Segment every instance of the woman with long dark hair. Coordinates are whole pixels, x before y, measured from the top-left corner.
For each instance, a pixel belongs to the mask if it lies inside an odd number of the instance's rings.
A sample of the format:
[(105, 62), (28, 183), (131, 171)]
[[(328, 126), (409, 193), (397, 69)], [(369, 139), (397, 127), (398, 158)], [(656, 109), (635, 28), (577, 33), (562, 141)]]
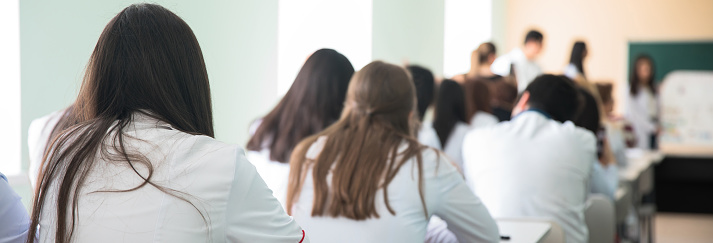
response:
[(571, 79), (576, 80), (574, 79), (582, 78), (586, 79), (586, 75), (583, 64), (584, 60), (588, 54), (586, 43), (582, 41), (578, 41), (574, 43), (572, 49), (570, 59), (568, 66), (565, 68), (564, 75)]
[(655, 67), (653, 59), (649, 56), (644, 54), (637, 57), (633, 64), (631, 72), (631, 77), (629, 81), (629, 93), (626, 105), (625, 113), (628, 120), (632, 122), (633, 128), (637, 136), (637, 147), (644, 149), (655, 149), (657, 146), (656, 141), (656, 137), (660, 129), (659, 118), (658, 96), (655, 86)]
[[(70, 111), (65, 113), (54, 130), (58, 131), (45, 151), (32, 210), (30, 236), (39, 233), (40, 242), (98, 242), (115, 241), (142, 242), (155, 241), (178, 242), (215, 242), (236, 241), (259, 242), (301, 242), (305, 233), (284, 211), (250, 163), (246, 160), (240, 147), (219, 142), (214, 139), (213, 122), (208, 76), (199, 44), (190, 27), (178, 16), (159, 5), (135, 4), (124, 9), (109, 22), (102, 33), (90, 58), (79, 94)], [(27, 242), (36, 242), (31, 236)]]
[(275, 108), (259, 121), (253, 124), (254, 132), (247, 145), (248, 152), (247, 157), (255, 166), (275, 196), (283, 204), (287, 191), (287, 182), (289, 175), (289, 158), (295, 146), (303, 139), (321, 131), (339, 119), (343, 106), (349, 81), (354, 72), (354, 68), (348, 59), (340, 53), (331, 49), (320, 49), (309, 57), (297, 75), (291, 87)]
[(337, 122), (323, 131), (305, 139), (296, 147), (290, 160), (290, 180), (286, 206), (288, 211), (311, 235), (312, 240), (322, 242), (424, 242), (427, 226), (432, 215), (436, 215), (446, 221), (449, 229), (460, 242), (499, 242), (499, 236), (496, 224), (482, 203), (466, 186), (462, 176), (454, 166), (436, 150), (420, 144), (413, 135), (417, 128), (415, 87), (405, 69), (397, 66), (377, 61), (369, 64), (356, 73), (350, 83), (343, 113)]
[(470, 128), (468, 124), (466, 113), (466, 100), (465, 93), (460, 84), (452, 80), (444, 80), (440, 85), (437, 95), (433, 126), (438, 136), (439, 142), (445, 153), (451, 159), (460, 167), (462, 167), (462, 142), (465, 135)]

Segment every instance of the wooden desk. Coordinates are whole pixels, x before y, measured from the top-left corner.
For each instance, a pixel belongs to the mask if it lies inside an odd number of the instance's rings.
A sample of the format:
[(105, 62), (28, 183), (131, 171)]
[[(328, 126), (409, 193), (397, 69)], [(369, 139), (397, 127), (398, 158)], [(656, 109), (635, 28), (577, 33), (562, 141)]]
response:
[(547, 222), (528, 219), (496, 219), (501, 236), (509, 236), (510, 240), (500, 240), (504, 243), (535, 243), (540, 241), (551, 229), (551, 224)]

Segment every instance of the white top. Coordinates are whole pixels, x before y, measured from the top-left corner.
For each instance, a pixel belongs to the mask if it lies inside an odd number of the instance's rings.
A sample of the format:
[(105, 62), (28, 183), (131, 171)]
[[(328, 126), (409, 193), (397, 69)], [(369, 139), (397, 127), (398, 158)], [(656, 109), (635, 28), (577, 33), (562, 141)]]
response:
[(63, 113), (64, 115), (65, 110), (59, 110), (32, 121), (28, 129), (28, 135), (27, 142), (28, 140), (29, 163), (29, 174), (28, 174), (33, 190), (36, 186), (36, 183), (45, 150), (52, 131), (59, 121)]
[[(96, 158), (95, 166), (90, 172), (80, 193), (77, 223), (73, 237), (73, 242), (277, 242), (305, 242), (304, 233), (294, 220), (286, 214), (251, 164), (246, 159), (240, 146), (224, 144), (206, 136), (188, 134), (172, 128), (169, 124), (137, 113), (132, 121), (125, 129), (125, 145), (132, 152), (145, 155), (155, 169), (151, 180), (156, 184), (179, 191), (197, 207), (160, 191), (149, 185), (127, 192), (96, 192), (100, 190), (118, 190), (134, 188), (143, 181), (126, 163), (109, 162), (100, 157)], [(56, 204), (47, 203), (41, 213), (41, 242), (54, 242), (56, 218)], [(58, 188), (56, 183), (49, 188), (48, 202), (54, 202)], [(147, 175), (145, 167), (136, 166), (140, 173)], [(205, 216), (206, 223), (197, 209)], [(131, 139), (130, 136), (144, 140)]]
[(470, 127), (473, 129), (483, 128), (491, 126), (496, 124), (500, 122), (499, 121), (497, 117), (489, 113), (481, 111), (477, 111), (471, 118), (470, 123)]
[(531, 82), (538, 76), (543, 73), (539, 65), (532, 60), (528, 60), (520, 48), (515, 48), (510, 52), (497, 58), (491, 66), (491, 71), (495, 74), (503, 76), (508, 76), (510, 73), (510, 65), (514, 64), (516, 78), (517, 80), (518, 92), (522, 93), (530, 82)]
[[(292, 208), (293, 216), (304, 228), (315, 242), (424, 242), (429, 219), (425, 218), (419, 195), (417, 170), (415, 157), (404, 164), (388, 186), (388, 194), (390, 205), (396, 214), (392, 215), (386, 208), (382, 190), (377, 191), (375, 198), (375, 206), (380, 217), (357, 221), (341, 217), (311, 217), (314, 193), (311, 168), (307, 170), (305, 182), (297, 202)], [(436, 215), (447, 222), (449, 230), (462, 242), (499, 242), (499, 236), (496, 223), (478, 197), (469, 190), (457, 169), (441, 154), (433, 149), (427, 149), (422, 152), (424, 197), (429, 216)], [(326, 137), (321, 137), (309, 148), (307, 158), (314, 158), (319, 155), (326, 141)], [(405, 144), (399, 149), (406, 149)]]
[(442, 147), (438, 136), (431, 122), (424, 122), (426, 121), (422, 122), (422, 123), (418, 133), (418, 141), (422, 144), (442, 151)]
[(643, 149), (649, 150), (650, 146), (651, 134), (655, 133), (657, 129), (657, 124), (651, 119), (659, 116), (657, 97), (647, 88), (640, 87), (638, 95), (634, 96), (629, 94), (626, 102), (625, 113), (626, 119), (630, 121), (637, 138), (637, 147)]
[(1, 172), (0, 175), (0, 242), (5, 243), (24, 243), (28, 234), (30, 222), (27, 210), (21, 202), (21, 198), (15, 193), (8, 183), (7, 179)]
[(462, 151), (463, 140), (466, 134), (471, 128), (468, 124), (461, 122), (457, 122), (453, 128), (446, 142), (446, 146), (443, 150), (446, 155), (459, 167), (457, 168), (462, 168), (463, 164)]
[(290, 167), (289, 163), (282, 163), (278, 161), (270, 160), (270, 149), (263, 149), (260, 151), (247, 151), (246, 154), (247, 159), (255, 166), (255, 168), (267, 185), (272, 190), (274, 198), (277, 198), (280, 203), (284, 207), (286, 200)]
[(494, 217), (501, 218), (530, 217), (539, 217), (554, 220), (562, 226), (566, 234), (567, 242), (587, 242), (588, 233), (584, 218), (584, 213), (589, 181), (596, 156), (596, 140), (594, 134), (584, 129), (577, 127), (571, 122), (560, 123), (534, 111), (526, 111), (516, 116), (510, 121), (502, 122), (487, 129), (476, 129), (467, 134), (464, 143), (464, 172), (469, 185), (481, 198)]
[(573, 80), (582, 75), (581, 71), (577, 69), (577, 68), (574, 64), (570, 63), (565, 68), (563, 74), (567, 77)]

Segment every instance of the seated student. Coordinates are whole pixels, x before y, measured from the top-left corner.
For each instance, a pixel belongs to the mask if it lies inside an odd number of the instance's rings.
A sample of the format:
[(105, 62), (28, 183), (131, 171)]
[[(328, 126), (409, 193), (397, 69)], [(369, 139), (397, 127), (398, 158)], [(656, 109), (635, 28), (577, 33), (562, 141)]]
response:
[(29, 225), (29, 219), (27, 211), (22, 203), (20, 198), (9, 185), (6, 177), (0, 172), (0, 242), (7, 243), (23, 243), (27, 240)]
[[(67, 116), (71, 110), (71, 105), (70, 107), (54, 112), (32, 121), (28, 129), (28, 135), (27, 139), (28, 143), (29, 161), (29, 172), (28, 174), (32, 188), (35, 190), (45, 150), (47, 149), (47, 145), (51, 143), (53, 138), (60, 132), (57, 125), (63, 116)], [(67, 121), (67, 118), (62, 120)]]
[(517, 89), (519, 93), (523, 92), (527, 85), (531, 82), (538, 76), (542, 74), (542, 70), (535, 60), (540, 53), (543, 47), (543, 34), (536, 30), (530, 30), (526, 35), (523, 47), (514, 49), (510, 52), (497, 58), (492, 64), (491, 69), (493, 73), (503, 76), (508, 76), (512, 74), (516, 77)]
[(630, 123), (622, 117), (614, 115), (613, 111), (614, 107), (614, 101), (612, 95), (613, 88), (611, 83), (596, 83), (603, 104), (606, 116), (603, 123), (606, 128), (607, 140), (618, 166), (623, 168), (627, 166), (628, 162), (626, 155), (626, 149), (634, 147), (636, 143), (636, 136), (633, 132), (633, 129)]
[(443, 149), (437, 133), (431, 122), (424, 121), (424, 117), (427, 110), (433, 101), (435, 92), (435, 81), (432, 72), (423, 67), (415, 65), (410, 65), (405, 68), (410, 72), (416, 89), (418, 117), (421, 124), (417, 135), (419, 143), (438, 149)]
[(471, 68), (469, 72), (465, 74), (454, 76), (453, 79), (465, 86), (470, 81), (480, 80), (485, 82), (490, 90), (490, 97), (489, 104), (492, 108), (492, 114), (496, 116), (499, 121), (509, 120), (512, 112), (512, 107), (517, 95), (517, 90), (514, 80), (495, 74), (491, 71), (491, 67), (496, 57), (496, 48), (494, 44), (490, 42), (482, 43), (471, 55)]
[(426, 234), (427, 224), (432, 215), (437, 215), (448, 223), (448, 228), (460, 242), (499, 242), (499, 235), (497, 225), (479, 199), (468, 188), (458, 170), (437, 150), (420, 145), (413, 136), (415, 119), (415, 90), (406, 71), (401, 67), (377, 61), (369, 64), (355, 74), (349, 87), (345, 109), (340, 120), (325, 130), (302, 141), (293, 152), (291, 159), (290, 185), (287, 201), (287, 210), (307, 231), (314, 242), (423, 242)]
[[(577, 126), (586, 129), (596, 135), (597, 139), (597, 154), (596, 161), (592, 164), (594, 165), (590, 182), (590, 192), (593, 193), (603, 194), (615, 201), (615, 195), (619, 180), (618, 175), (618, 169), (615, 163), (614, 158), (609, 147), (605, 129), (601, 124), (601, 120), (599, 108), (595, 96), (583, 87), (577, 86), (577, 89), (583, 99), (583, 105), (578, 113), (571, 121)], [(569, 79), (565, 76), (560, 76), (565, 79)]]
[[(189, 26), (171, 11), (155, 4), (135, 4), (124, 9), (106, 25), (90, 58), (82, 86), (68, 116), (63, 116), (55, 129), (61, 131), (49, 146), (39, 176), (28, 235), (39, 233), (39, 242), (102, 242), (113, 241), (144, 242), (157, 240), (171, 242), (231, 241), (264, 242), (302, 242), (306, 235), (293, 219), (287, 215), (250, 163), (245, 159), (243, 151), (239, 146), (225, 144), (215, 140), (208, 77), (198, 41)], [(31, 236), (29, 242), (36, 242)]]
[(308, 58), (298, 74), (289, 90), (277, 105), (263, 118), (251, 126), (252, 136), (247, 145), (247, 157), (253, 164), (276, 198), (284, 205), (287, 191), (287, 180), (289, 176), (289, 157), (292, 151), (299, 141), (324, 129), (336, 121), (341, 113), (349, 81), (354, 72), (353, 66), (345, 56), (331, 49), (319, 49)]
[(494, 217), (541, 217), (553, 220), (563, 227), (568, 242), (586, 242), (588, 235), (587, 227), (584, 220), (584, 211), (589, 181), (596, 155), (596, 138), (591, 132), (576, 126), (570, 121), (577, 113), (582, 98), (573, 83), (561, 77), (550, 75), (542, 75), (537, 78), (526, 88), (514, 109), (512, 120), (484, 129), (473, 130), (467, 134), (464, 143), (464, 173), (471, 189), (480, 196)]
[(440, 85), (435, 108), (435, 114), (433, 123), (433, 127), (436, 132), (443, 151), (459, 168), (462, 167), (462, 154), (461, 152), (463, 139), (465, 135), (470, 128), (467, 122), (465, 108), (465, 95), (462, 87), (456, 82), (452, 80), (444, 80)]
[(493, 125), (498, 123), (499, 119), (491, 113), (491, 107), (489, 104), (491, 93), (486, 82), (478, 80), (470, 80), (465, 83), (464, 87), (466, 96), (465, 100), (466, 116), (472, 129), (481, 128)]

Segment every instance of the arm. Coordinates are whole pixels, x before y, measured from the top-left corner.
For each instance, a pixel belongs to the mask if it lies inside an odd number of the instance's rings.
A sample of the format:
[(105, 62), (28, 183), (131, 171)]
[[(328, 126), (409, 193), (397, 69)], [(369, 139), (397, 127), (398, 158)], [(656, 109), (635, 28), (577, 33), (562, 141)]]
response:
[(609, 165), (603, 166), (599, 163), (595, 161), (593, 164), (592, 172), (590, 182), (591, 193), (598, 193), (603, 194), (607, 196), (611, 199), (615, 201), (615, 194), (618, 187), (618, 173), (617, 169), (615, 165)]
[(447, 163), (442, 158), (438, 176), (434, 179), (436, 183), (428, 183), (427, 186), (436, 198), (436, 204), (433, 213), (443, 219), (447, 224), (447, 228), (455, 235), (459, 242), (499, 242), (500, 238), (498, 228), (496, 223), (483, 203), (467, 186), (463, 178), (454, 167)]
[(0, 226), (0, 242), (25, 242), (28, 234), (30, 221), (27, 211), (20, 201), (20, 197), (9, 186), (4, 175), (0, 174)]
[(242, 151), (238, 151), (238, 159), (235, 171), (235, 176), (228, 201), (226, 238), (228, 242), (285, 242), (296, 243), (300, 242), (304, 243), (309, 241), (301, 227), (290, 216), (286, 214), (281, 205), (275, 197), (273, 197), (272, 192), (258, 174), (253, 165), (247, 161)]

